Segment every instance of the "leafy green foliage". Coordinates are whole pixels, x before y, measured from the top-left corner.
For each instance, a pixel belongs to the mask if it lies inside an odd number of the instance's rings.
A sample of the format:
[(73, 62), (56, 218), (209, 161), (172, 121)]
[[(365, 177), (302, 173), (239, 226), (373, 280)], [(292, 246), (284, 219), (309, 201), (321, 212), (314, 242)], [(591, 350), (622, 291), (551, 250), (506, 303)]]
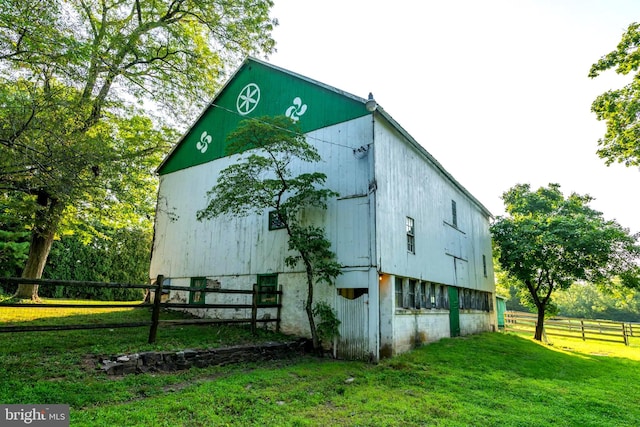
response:
[(538, 311), (538, 327), (536, 338), (541, 339), (543, 313), (552, 311), (552, 293), (558, 289), (567, 289), (575, 282), (581, 280), (596, 284), (607, 284), (616, 276), (626, 278), (626, 285), (635, 285), (640, 270), (637, 261), (640, 251), (637, 235), (633, 236), (616, 222), (605, 220), (600, 213), (588, 207), (591, 197), (572, 194), (566, 199), (556, 183), (531, 192), (529, 185), (518, 184), (503, 194), (503, 198), (508, 216), (498, 218), (491, 227), (495, 247), (498, 252), (498, 261), (501, 267), (518, 285), (526, 289)]
[[(31, 211), (26, 223), (31, 232), (30, 249), (23, 273), (24, 277), (40, 277), (56, 233), (92, 231), (78, 225), (88, 223), (87, 219), (98, 217), (107, 225), (121, 227), (137, 226), (141, 218), (153, 215), (156, 182), (152, 172), (177, 136), (170, 118), (184, 122), (185, 117), (200, 109), (219, 87), (218, 81), (227, 66), (246, 54), (272, 51), (275, 45), (269, 34), (276, 22), (269, 17), (271, 0), (199, 1), (178, 0), (169, 2), (138, 0), (132, 2), (63, 0), (48, 2), (32, 0), (5, 0), (0, 9), (0, 192), (13, 200), (22, 201)], [(157, 110), (156, 114), (142, 109), (150, 102)]]
[[(84, 243), (78, 235), (63, 236), (59, 241), (54, 242), (48, 265), (42, 277), (51, 279), (107, 282), (137, 284), (145, 284), (149, 282), (148, 276), (151, 244), (151, 231), (143, 229), (110, 229), (98, 226), (100, 234), (92, 237), (90, 242)], [(45, 297), (90, 299), (97, 300), (141, 300), (144, 293), (141, 289), (130, 289), (59, 286), (54, 289), (49, 287), (41, 287), (40, 296)]]
[(336, 192), (323, 187), (327, 176), (318, 172), (294, 174), (291, 166), (295, 161), (299, 165), (304, 162), (317, 162), (321, 160), (316, 148), (307, 143), (297, 124), (285, 116), (276, 116), (245, 120), (228, 137), (227, 154), (244, 153), (244, 157), (221, 171), (216, 184), (207, 194), (209, 201), (207, 207), (197, 212), (198, 221), (225, 215), (245, 216), (251, 213), (262, 215), (267, 208), (275, 211), (286, 228), (289, 238), (289, 249), (295, 253), (286, 257), (285, 262), (288, 267), (293, 268), (300, 263), (304, 266), (307, 279), (307, 296), (306, 309), (315, 349), (320, 349), (320, 344), (312, 309), (314, 283), (320, 281), (331, 284), (340, 272), (341, 265), (335, 260), (335, 255), (330, 249), (331, 243), (326, 239), (323, 228), (306, 223), (302, 213), (327, 209), (327, 199), (337, 196)]
[(594, 101), (591, 108), (596, 115), (597, 119), (605, 122), (607, 127), (604, 137), (599, 140), (598, 155), (609, 164), (616, 162), (624, 163), (628, 166), (640, 166), (640, 139), (637, 135), (640, 131), (640, 76), (638, 72), (640, 65), (640, 56), (637, 51), (640, 46), (640, 24), (632, 23), (628, 27), (616, 49), (603, 57), (590, 68), (589, 77), (595, 78), (605, 71), (614, 69), (616, 73), (624, 75), (634, 74), (631, 82), (619, 89), (610, 90), (598, 96)]
[(325, 302), (321, 301), (316, 303), (313, 308), (313, 315), (319, 318), (317, 325), (317, 332), (321, 342), (330, 343), (335, 338), (340, 336), (339, 330), (340, 322), (334, 309)]
[(335, 254), (330, 250), (331, 242), (327, 240), (324, 234), (324, 229), (312, 226), (301, 226), (293, 223), (290, 227), (289, 249), (297, 253), (297, 255), (291, 255), (286, 257), (285, 262), (289, 267), (294, 268), (299, 262), (305, 262), (305, 256), (313, 268), (313, 272), (316, 282), (323, 282), (332, 286), (334, 280), (340, 273), (340, 265), (335, 260)]
[(16, 203), (13, 203), (6, 195), (0, 194), (0, 275), (7, 277), (12, 277), (19, 276), (21, 270), (28, 256), (30, 232), (24, 225), (21, 219), (21, 213), (16, 207)]
[(604, 287), (586, 283), (577, 283), (565, 290), (558, 292), (554, 297), (560, 315), (564, 316), (591, 319), (599, 319), (629, 322), (640, 322), (640, 291), (622, 286), (614, 281), (610, 286)]

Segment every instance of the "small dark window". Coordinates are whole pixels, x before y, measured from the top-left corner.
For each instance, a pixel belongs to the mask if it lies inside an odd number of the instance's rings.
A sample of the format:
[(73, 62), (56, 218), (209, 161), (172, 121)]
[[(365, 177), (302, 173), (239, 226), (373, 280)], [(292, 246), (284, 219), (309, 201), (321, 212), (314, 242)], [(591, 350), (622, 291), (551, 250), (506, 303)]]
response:
[(270, 211), (268, 215), (269, 226), (269, 230), (274, 230), (281, 229), (285, 228), (285, 225), (277, 211)]
[(428, 286), (426, 282), (421, 282), (419, 287), (419, 291), (418, 302), (417, 308), (428, 308), (427, 303), (427, 286)]
[(409, 252), (415, 255), (415, 234), (414, 219), (407, 216), (406, 221), (407, 246), (408, 253)]
[(483, 271), (485, 279), (487, 276), (488, 278), (487, 268), (486, 255), (482, 255)]
[(457, 206), (455, 200), (452, 200), (451, 202), (452, 214), (452, 225), (457, 228), (458, 227), (457, 214)]
[(192, 277), (190, 284), (191, 289), (189, 293), (189, 304), (205, 304), (205, 297), (206, 293), (201, 291), (206, 288), (207, 283), (207, 279), (204, 277)]
[(430, 293), (429, 291), (430, 299), (430, 304), (431, 308), (436, 308), (437, 304), (436, 303), (436, 287), (435, 283), (431, 283), (430, 286)]
[(271, 274), (269, 275), (258, 275), (257, 285), (258, 289), (258, 297), (257, 302), (259, 305), (270, 304), (278, 304), (278, 295), (275, 293), (265, 293), (268, 292), (273, 292), (277, 291), (277, 274)]
[(414, 280), (409, 280), (408, 287), (408, 292), (406, 306), (408, 308), (412, 308), (416, 307), (416, 281)]

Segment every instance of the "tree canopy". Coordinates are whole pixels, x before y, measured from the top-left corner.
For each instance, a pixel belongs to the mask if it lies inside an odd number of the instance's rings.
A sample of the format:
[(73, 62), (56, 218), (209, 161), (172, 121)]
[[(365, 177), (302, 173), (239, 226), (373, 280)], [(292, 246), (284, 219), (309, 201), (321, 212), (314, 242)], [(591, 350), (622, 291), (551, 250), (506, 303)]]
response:
[(606, 122), (606, 133), (599, 141), (598, 155), (606, 161), (607, 165), (616, 162), (623, 163), (628, 166), (640, 166), (640, 76), (638, 72), (640, 65), (639, 49), (640, 45), (640, 24), (632, 22), (624, 33), (616, 49), (600, 58), (590, 69), (589, 77), (595, 78), (605, 71), (614, 69), (616, 73), (624, 75), (633, 74), (632, 81), (620, 89), (612, 89), (598, 96), (594, 101), (591, 108), (596, 115), (597, 119)]
[[(177, 0), (162, 2), (143, 0), (125, 2), (114, 0), (5, 0), (0, 11), (0, 190), (8, 197), (22, 202), (29, 215), (27, 227), (31, 232), (30, 249), (22, 276), (40, 278), (55, 234), (63, 227), (79, 223), (92, 224), (88, 219), (98, 216), (106, 221), (128, 223), (153, 214), (156, 182), (152, 172), (177, 136), (174, 123), (181, 123), (213, 96), (228, 65), (236, 63), (240, 56), (274, 50), (274, 43), (270, 35), (275, 22), (269, 17), (271, 0), (243, 0), (221, 1)], [(37, 287), (25, 286), (18, 295), (37, 297)]]
[(538, 311), (538, 321), (535, 338), (541, 340), (545, 313), (551, 306), (553, 292), (558, 289), (567, 289), (578, 280), (598, 284), (607, 284), (616, 276), (627, 286), (638, 287), (640, 276), (638, 261), (640, 254), (639, 236), (631, 234), (614, 220), (605, 220), (600, 212), (594, 210), (587, 205), (593, 199), (587, 195), (572, 194), (565, 198), (558, 184), (550, 184), (533, 192), (528, 184), (519, 184), (502, 194), (508, 216), (498, 217), (491, 227), (492, 235), (500, 266), (518, 285), (525, 288)]
[(321, 158), (315, 148), (307, 142), (298, 125), (288, 117), (276, 116), (244, 120), (228, 137), (227, 154), (245, 153), (244, 157), (221, 171), (216, 184), (207, 194), (209, 199), (207, 207), (197, 213), (198, 220), (205, 220), (225, 215), (244, 216), (251, 214), (261, 215), (267, 210), (272, 210), (288, 233), (288, 247), (290, 254), (285, 257), (285, 264), (292, 269), (301, 263), (306, 273), (307, 295), (305, 307), (315, 350), (320, 350), (320, 339), (313, 313), (320, 313), (324, 326), (333, 325), (335, 333), (338, 324), (325, 305), (313, 306), (315, 282), (332, 283), (340, 273), (341, 265), (336, 261), (334, 253), (330, 250), (331, 242), (327, 240), (323, 228), (304, 220), (302, 213), (314, 209), (324, 210), (330, 198), (337, 196), (336, 192), (323, 187), (327, 176), (319, 172), (294, 174), (293, 164), (320, 162)]

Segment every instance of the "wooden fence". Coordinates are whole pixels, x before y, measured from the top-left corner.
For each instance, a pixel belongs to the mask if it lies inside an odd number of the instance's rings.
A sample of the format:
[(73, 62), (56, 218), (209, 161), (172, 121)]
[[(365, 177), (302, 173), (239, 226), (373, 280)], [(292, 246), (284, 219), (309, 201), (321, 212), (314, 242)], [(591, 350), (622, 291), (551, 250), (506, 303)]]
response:
[[(0, 303), (0, 311), (5, 308), (31, 309), (54, 308), (85, 308), (89, 309), (104, 308), (151, 308), (150, 320), (141, 322), (84, 324), (66, 325), (45, 325), (41, 326), (25, 325), (15, 325), (5, 326), (0, 323), (0, 332), (20, 332), (87, 329), (107, 329), (146, 326), (150, 328), (149, 335), (149, 343), (155, 342), (158, 327), (162, 325), (211, 324), (251, 324), (251, 330), (255, 333), (258, 323), (276, 322), (276, 332), (280, 327), (282, 301), (282, 289), (271, 291), (259, 291), (256, 284), (251, 290), (213, 289), (205, 287), (163, 286), (164, 278), (161, 274), (153, 285), (126, 284), (78, 281), (13, 278), (0, 278), (0, 284), (35, 284), (41, 286), (66, 286), (127, 289), (147, 289), (154, 297), (152, 302), (130, 303), (80, 304), (48, 303), (18, 303), (14, 302)], [(215, 303), (209, 303), (191, 304), (162, 301), (163, 292), (172, 290), (179, 291), (221, 294), (240, 294), (251, 295), (251, 304)], [(172, 320), (160, 320), (161, 309), (251, 309), (251, 317), (227, 319), (197, 318)], [(258, 310), (276, 308), (278, 313), (275, 318), (258, 318)], [(277, 295), (276, 303), (258, 303), (260, 295)]]
[[(599, 320), (570, 318), (564, 317), (554, 317), (545, 319), (544, 326), (544, 333), (549, 336), (556, 336), (574, 338), (585, 340), (595, 340), (622, 343), (629, 346), (629, 337), (636, 337), (640, 335), (640, 324)], [(537, 314), (512, 311), (507, 311), (505, 314), (505, 331), (522, 332), (534, 332), (537, 324)]]

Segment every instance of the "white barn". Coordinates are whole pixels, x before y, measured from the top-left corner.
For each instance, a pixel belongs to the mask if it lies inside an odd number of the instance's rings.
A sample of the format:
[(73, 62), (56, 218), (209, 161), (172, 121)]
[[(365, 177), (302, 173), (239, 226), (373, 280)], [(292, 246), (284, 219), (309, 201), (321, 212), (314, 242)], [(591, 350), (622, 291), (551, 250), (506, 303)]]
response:
[[(170, 279), (170, 285), (187, 286), (201, 282), (231, 289), (249, 289), (256, 283), (263, 288), (282, 286), (281, 330), (287, 334), (310, 335), (304, 307), (306, 284), (302, 266), (293, 270), (284, 265), (287, 248), (286, 231), (275, 229), (266, 214), (239, 218), (230, 217), (198, 222), (195, 214), (207, 204), (206, 192), (215, 185), (219, 172), (239, 157), (224, 155), (225, 138), (244, 118), (285, 114), (298, 121), (309, 142), (317, 148), (323, 160), (316, 164), (297, 164), (298, 172), (314, 170), (327, 174), (326, 186), (340, 194), (314, 221), (323, 227), (343, 268), (334, 286), (317, 285), (315, 301), (324, 300), (335, 308), (342, 323), (341, 336), (334, 349), (339, 357), (378, 360), (442, 338), (496, 329), (495, 296), (489, 223), (492, 215), (378, 104), (253, 58), (248, 57), (159, 167), (160, 182), (150, 277), (161, 274)], [(202, 316), (223, 316), (221, 311), (201, 309)], [(170, 298), (188, 300), (188, 296), (174, 291)]]

